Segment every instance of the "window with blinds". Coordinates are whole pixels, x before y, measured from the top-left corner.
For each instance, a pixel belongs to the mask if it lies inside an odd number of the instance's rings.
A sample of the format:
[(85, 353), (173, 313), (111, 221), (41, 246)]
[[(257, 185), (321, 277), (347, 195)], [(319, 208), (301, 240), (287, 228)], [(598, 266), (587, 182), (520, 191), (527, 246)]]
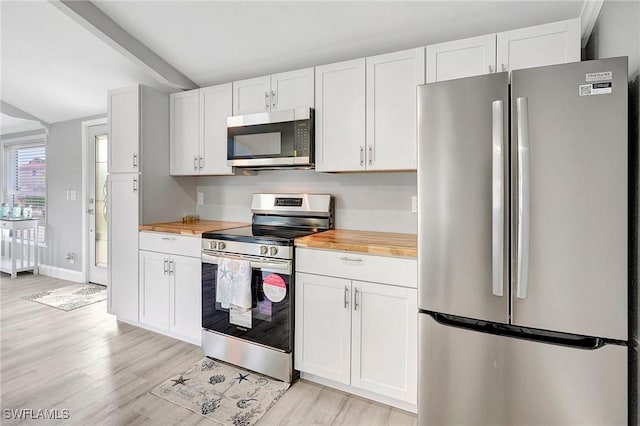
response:
[(3, 168), (3, 202), (10, 206), (31, 207), (33, 217), (40, 220), (38, 236), (38, 241), (45, 242), (46, 216), (46, 148), (44, 138), (36, 141), (21, 143), (8, 143), (4, 145), (3, 154), (4, 163)]

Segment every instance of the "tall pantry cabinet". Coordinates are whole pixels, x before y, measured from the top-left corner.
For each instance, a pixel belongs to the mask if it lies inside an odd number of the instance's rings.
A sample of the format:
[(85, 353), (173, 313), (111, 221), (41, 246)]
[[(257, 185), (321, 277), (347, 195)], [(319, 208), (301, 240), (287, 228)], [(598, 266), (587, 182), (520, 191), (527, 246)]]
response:
[(138, 85), (108, 92), (108, 130), (109, 134), (107, 211), (108, 217), (108, 312), (125, 322), (138, 323), (138, 226), (145, 223), (173, 221), (195, 208), (195, 182), (186, 180), (169, 176), (169, 95), (149, 87)]

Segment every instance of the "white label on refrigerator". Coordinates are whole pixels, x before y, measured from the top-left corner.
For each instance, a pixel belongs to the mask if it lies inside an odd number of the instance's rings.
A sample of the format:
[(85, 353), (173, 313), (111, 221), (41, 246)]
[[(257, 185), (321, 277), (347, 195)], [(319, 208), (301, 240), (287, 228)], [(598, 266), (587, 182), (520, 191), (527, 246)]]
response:
[(612, 82), (606, 82), (602, 83), (596, 83), (581, 85), (579, 87), (579, 96), (586, 96), (597, 95), (608, 94), (612, 93)]
[(612, 80), (612, 72), (610, 71), (608, 72), (604, 72), (590, 73), (586, 74), (585, 79), (586, 82), (592, 82), (603, 81)]

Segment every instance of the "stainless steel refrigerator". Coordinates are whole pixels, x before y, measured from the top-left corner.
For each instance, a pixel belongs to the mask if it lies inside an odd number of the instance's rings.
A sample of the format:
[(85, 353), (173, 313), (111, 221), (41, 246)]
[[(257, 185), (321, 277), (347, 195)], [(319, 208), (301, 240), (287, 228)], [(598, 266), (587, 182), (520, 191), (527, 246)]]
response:
[(424, 425), (626, 425), (628, 420), (628, 218), (627, 57), (512, 71), (511, 82), (507, 72), (429, 84), (418, 87), (418, 145), (419, 359), (418, 424)]

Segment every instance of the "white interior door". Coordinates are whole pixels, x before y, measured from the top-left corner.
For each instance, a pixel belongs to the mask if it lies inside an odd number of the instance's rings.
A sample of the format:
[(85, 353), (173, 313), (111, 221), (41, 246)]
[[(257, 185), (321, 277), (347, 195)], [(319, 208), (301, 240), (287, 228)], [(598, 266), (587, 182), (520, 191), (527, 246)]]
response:
[(89, 167), (88, 176), (88, 196), (87, 217), (89, 257), (88, 272), (88, 282), (107, 285), (107, 266), (108, 262), (107, 247), (107, 173), (108, 143), (107, 124), (89, 126), (88, 151), (88, 163)]

